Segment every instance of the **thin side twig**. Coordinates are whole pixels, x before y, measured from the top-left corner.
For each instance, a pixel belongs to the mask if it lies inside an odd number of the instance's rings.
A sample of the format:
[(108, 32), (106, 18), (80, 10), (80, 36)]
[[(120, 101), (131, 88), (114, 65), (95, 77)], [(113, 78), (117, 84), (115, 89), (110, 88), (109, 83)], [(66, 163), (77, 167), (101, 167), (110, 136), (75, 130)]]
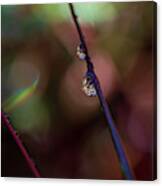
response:
[(76, 16), (74, 8), (72, 3), (69, 3), (69, 8), (74, 22), (79, 36), (80, 42), (82, 45), (84, 49), (84, 52), (86, 56), (85, 59), (87, 66), (87, 72), (91, 77), (95, 88), (97, 93), (98, 98), (106, 120), (110, 131), (113, 143), (116, 150), (117, 154), (120, 164), (122, 171), (126, 179), (131, 180), (133, 180), (133, 174), (129, 165), (126, 155), (124, 151), (119, 133), (115, 125), (113, 118), (112, 118), (110, 110), (105, 98), (101, 89), (100, 84), (96, 75), (93, 67), (93, 63), (92, 63), (88, 53), (88, 49), (79, 23)]
[(28, 153), (21, 140), (17, 134), (17, 133), (13, 127), (10, 121), (4, 112), (1, 112), (1, 120), (3, 125), (7, 128), (9, 132), (12, 136), (15, 142), (19, 148), (22, 154), (28, 165), (34, 176), (38, 178), (41, 177), (40, 174), (40, 173), (36, 167), (35, 164), (30, 157)]

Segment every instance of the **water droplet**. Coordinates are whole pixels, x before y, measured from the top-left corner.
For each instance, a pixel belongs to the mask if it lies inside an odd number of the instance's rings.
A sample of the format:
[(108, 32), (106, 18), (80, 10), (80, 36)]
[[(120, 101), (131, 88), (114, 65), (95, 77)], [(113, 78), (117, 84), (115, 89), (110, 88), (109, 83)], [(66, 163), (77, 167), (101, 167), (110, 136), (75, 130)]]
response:
[(91, 78), (87, 77), (84, 77), (82, 81), (82, 89), (84, 93), (88, 96), (93, 97), (91, 96), (96, 96), (97, 95), (96, 90), (93, 83), (92, 84)]
[(83, 47), (81, 43), (77, 48), (77, 53), (76, 53), (79, 59), (81, 60), (85, 60), (86, 59), (86, 55)]

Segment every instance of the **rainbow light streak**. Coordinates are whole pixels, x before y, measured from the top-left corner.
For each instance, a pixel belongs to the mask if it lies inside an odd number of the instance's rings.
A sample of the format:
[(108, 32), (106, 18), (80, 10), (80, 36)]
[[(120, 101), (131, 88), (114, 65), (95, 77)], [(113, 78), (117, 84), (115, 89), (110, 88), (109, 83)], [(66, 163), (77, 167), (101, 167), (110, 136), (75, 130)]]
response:
[(15, 108), (19, 106), (32, 95), (35, 91), (37, 87), (39, 80), (39, 75), (34, 81), (30, 87), (29, 85), (29, 87), (18, 90), (17, 92), (6, 100), (3, 105), (3, 108), (5, 112), (10, 112)]

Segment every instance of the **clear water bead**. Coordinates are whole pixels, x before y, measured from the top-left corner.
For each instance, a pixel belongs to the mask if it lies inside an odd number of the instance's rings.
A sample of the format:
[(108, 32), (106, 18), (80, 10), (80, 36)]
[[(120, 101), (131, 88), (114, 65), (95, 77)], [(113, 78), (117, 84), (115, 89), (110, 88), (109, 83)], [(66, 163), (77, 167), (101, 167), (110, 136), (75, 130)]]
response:
[(86, 95), (91, 97), (92, 96), (96, 96), (97, 95), (96, 90), (92, 82), (90, 81), (92, 80), (87, 77), (85, 77), (82, 81), (82, 89), (83, 91)]
[(81, 60), (85, 60), (86, 56), (86, 54), (85, 54), (83, 46), (80, 44), (77, 48), (77, 53), (76, 53), (79, 59)]
[(80, 60), (85, 60), (86, 55), (84, 53), (80, 52), (77, 51), (77, 55)]

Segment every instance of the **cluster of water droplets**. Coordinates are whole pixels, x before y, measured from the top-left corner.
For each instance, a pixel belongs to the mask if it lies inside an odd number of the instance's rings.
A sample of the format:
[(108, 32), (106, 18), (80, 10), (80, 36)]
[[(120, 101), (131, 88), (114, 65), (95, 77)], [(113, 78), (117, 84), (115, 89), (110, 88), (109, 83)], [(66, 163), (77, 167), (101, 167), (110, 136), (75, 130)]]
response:
[(96, 96), (97, 95), (96, 90), (94, 86), (94, 85), (89, 77), (84, 77), (82, 81), (82, 89), (84, 93), (88, 96)]
[[(96, 90), (94, 86), (93, 80), (91, 76), (89, 76), (86, 72), (86, 74), (82, 81), (82, 89), (84, 93), (88, 96), (93, 97), (91, 96), (95, 96), (97, 95)], [(81, 61), (86, 61), (86, 55), (84, 47), (81, 43), (77, 48), (77, 53), (76, 53), (78, 57)]]

